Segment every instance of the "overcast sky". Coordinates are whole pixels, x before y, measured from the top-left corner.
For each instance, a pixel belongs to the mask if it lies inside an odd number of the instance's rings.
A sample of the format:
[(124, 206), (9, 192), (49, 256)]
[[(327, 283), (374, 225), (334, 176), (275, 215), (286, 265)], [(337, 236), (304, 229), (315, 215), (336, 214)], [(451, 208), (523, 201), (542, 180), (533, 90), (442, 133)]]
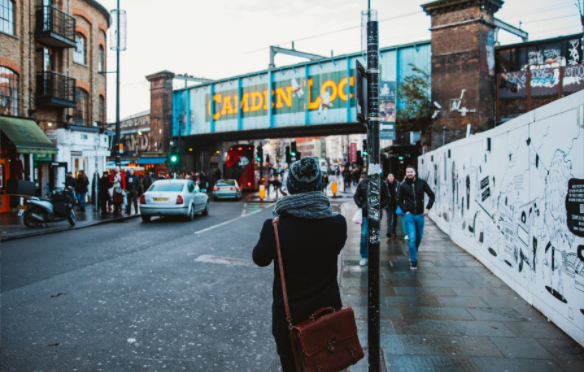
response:
[[(121, 53), (121, 118), (150, 109), (150, 90), (145, 76), (163, 70), (200, 77), (215, 79), (266, 69), (269, 62), (269, 45), (277, 45), (288, 48), (295, 39), (295, 49), (325, 56), (353, 53), (360, 50), (360, 12), (368, 7), (365, 0), (120, 0), (120, 8), (127, 11), (127, 50)], [(522, 22), (522, 28), (529, 33), (530, 41), (581, 32), (582, 28), (575, 3), (581, 0), (507, 0), (495, 17), (517, 26)], [(378, 11), (380, 23), (380, 46), (383, 47), (430, 39), (430, 17), (426, 16), (419, 5), (429, 0), (371, 0), (371, 7)], [(115, 122), (115, 74), (108, 74), (108, 122)], [(281, 66), (304, 61), (298, 58), (278, 54), (275, 65)], [(501, 32), (501, 43), (506, 44), (521, 42), (518, 37)], [(108, 71), (116, 71), (116, 54), (111, 49), (108, 53)], [(109, 10), (116, 8), (116, 0), (97, 0)], [(175, 87), (183, 86), (184, 82), (175, 81)]]

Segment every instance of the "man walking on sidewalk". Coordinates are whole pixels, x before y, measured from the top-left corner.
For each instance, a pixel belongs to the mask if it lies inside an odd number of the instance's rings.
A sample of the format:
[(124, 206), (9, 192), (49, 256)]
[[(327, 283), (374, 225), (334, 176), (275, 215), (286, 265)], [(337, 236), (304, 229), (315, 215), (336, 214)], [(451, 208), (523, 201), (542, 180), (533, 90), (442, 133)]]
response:
[[(362, 222), (360, 246), (360, 254), (362, 258), (360, 262), (360, 266), (365, 266), (368, 261), (368, 224), (367, 195), (367, 175), (363, 173), (354, 195), (354, 200), (358, 207), (362, 209)], [(381, 210), (387, 207), (389, 203), (389, 192), (385, 181), (381, 180), (380, 181)], [(381, 213), (380, 211), (379, 219), (381, 220)]]
[(132, 201), (134, 205), (134, 209), (135, 213), (138, 213), (138, 202), (139, 194), (141, 183), (139, 177), (135, 174), (134, 169), (130, 169), (126, 179), (127, 202), (128, 202), (127, 210), (127, 214), (130, 216)]
[[(406, 180), (400, 184), (398, 192), (397, 201), (400, 208), (405, 214), (402, 218), (405, 232), (409, 238), (409, 252), (411, 265), (410, 268), (416, 271), (418, 264), (417, 254), (423, 235), (424, 219), (428, 214), (433, 205), (435, 199), (435, 195), (430, 188), (426, 181), (419, 179), (413, 166), (406, 166)], [(424, 192), (428, 195), (429, 199), (428, 204), (424, 210)]]

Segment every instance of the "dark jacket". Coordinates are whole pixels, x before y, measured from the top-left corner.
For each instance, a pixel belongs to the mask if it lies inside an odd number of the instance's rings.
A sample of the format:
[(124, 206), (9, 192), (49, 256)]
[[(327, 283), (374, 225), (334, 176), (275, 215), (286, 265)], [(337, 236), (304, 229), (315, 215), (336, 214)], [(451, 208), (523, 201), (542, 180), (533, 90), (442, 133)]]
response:
[[(357, 187), (356, 191), (354, 195), (354, 200), (358, 207), (362, 209), (362, 213), (363, 217), (368, 217), (368, 211), (366, 207), (367, 193), (367, 179), (360, 181)], [(385, 181), (381, 180), (380, 184), (381, 206), (381, 210), (387, 207), (389, 203), (389, 193), (387, 185)]]
[(144, 190), (145, 193), (152, 184), (153, 184), (154, 180), (149, 174), (146, 174), (143, 180)]
[(141, 182), (139, 177), (135, 173), (134, 175), (130, 175), (130, 173), (127, 173), (126, 178), (126, 190), (129, 191), (140, 191)]
[[(278, 228), (289, 303), (293, 324), (297, 324), (302, 321), (307, 320), (310, 315), (321, 308), (331, 306), (336, 308), (342, 306), (337, 279), (337, 257), (344, 245), (347, 238), (347, 227), (345, 218), (340, 214), (334, 217), (323, 219), (307, 219), (289, 216), (280, 217), (280, 222)], [(253, 260), (259, 266), (267, 266), (274, 261), (273, 302), (272, 307), (272, 331), (275, 338), (284, 342), (289, 342), (289, 333), (287, 325), (281, 285), (274, 230), (271, 218), (264, 222), (259, 240), (253, 251)]]
[(88, 190), (89, 180), (87, 179), (84, 180), (80, 175), (76, 181), (75, 191), (78, 193), (83, 194), (88, 192)]
[(72, 177), (66, 177), (65, 182), (65, 187), (72, 186), (74, 190), (76, 189), (77, 183), (76, 179)]
[(398, 182), (394, 181), (393, 183), (387, 183), (388, 188), (389, 192), (389, 200), (388, 207), (392, 209), (393, 210), (395, 210), (397, 206), (397, 192)]
[(109, 197), (109, 190), (112, 186), (111, 182), (110, 184), (109, 176), (105, 176), (105, 177), (100, 178), (99, 183), (99, 193), (102, 195), (108, 194)]
[[(415, 214), (423, 214), (425, 209), (431, 209), (435, 200), (435, 195), (425, 180), (417, 178), (412, 184), (406, 182), (402, 182), (399, 187), (397, 199), (398, 205), (403, 212), (404, 213), (409, 212)], [(428, 195), (429, 199), (427, 206), (424, 209), (424, 192)]]

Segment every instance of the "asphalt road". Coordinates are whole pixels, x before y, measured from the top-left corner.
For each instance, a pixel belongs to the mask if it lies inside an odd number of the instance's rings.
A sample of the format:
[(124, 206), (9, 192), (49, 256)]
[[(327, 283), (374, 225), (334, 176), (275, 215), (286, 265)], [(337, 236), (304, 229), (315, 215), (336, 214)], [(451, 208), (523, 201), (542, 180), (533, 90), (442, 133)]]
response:
[(174, 219), (154, 219), (149, 223), (143, 223), (138, 219), (3, 243), (1, 247), (0, 371), (254, 371), (278, 371), (279, 365), (271, 332), (271, 292), (273, 276), (272, 268), (256, 268), (251, 259), (251, 252), (258, 238), (262, 222), (271, 216), (272, 204), (258, 204), (239, 202), (212, 202), (209, 216), (199, 216), (192, 222)]

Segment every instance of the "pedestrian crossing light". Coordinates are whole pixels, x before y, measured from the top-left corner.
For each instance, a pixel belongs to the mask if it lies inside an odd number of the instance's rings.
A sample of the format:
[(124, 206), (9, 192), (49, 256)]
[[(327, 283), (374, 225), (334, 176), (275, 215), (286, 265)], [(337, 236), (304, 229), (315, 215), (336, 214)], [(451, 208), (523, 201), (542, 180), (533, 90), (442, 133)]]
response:
[(295, 158), (296, 154), (295, 152), (291, 152), (290, 154), (293, 158), (294, 156)]
[(172, 163), (176, 163), (178, 159), (179, 158), (175, 155), (172, 155), (170, 160), (171, 160)]
[(398, 158), (399, 160), (403, 160), (405, 158), (403, 156), (399, 156)]

